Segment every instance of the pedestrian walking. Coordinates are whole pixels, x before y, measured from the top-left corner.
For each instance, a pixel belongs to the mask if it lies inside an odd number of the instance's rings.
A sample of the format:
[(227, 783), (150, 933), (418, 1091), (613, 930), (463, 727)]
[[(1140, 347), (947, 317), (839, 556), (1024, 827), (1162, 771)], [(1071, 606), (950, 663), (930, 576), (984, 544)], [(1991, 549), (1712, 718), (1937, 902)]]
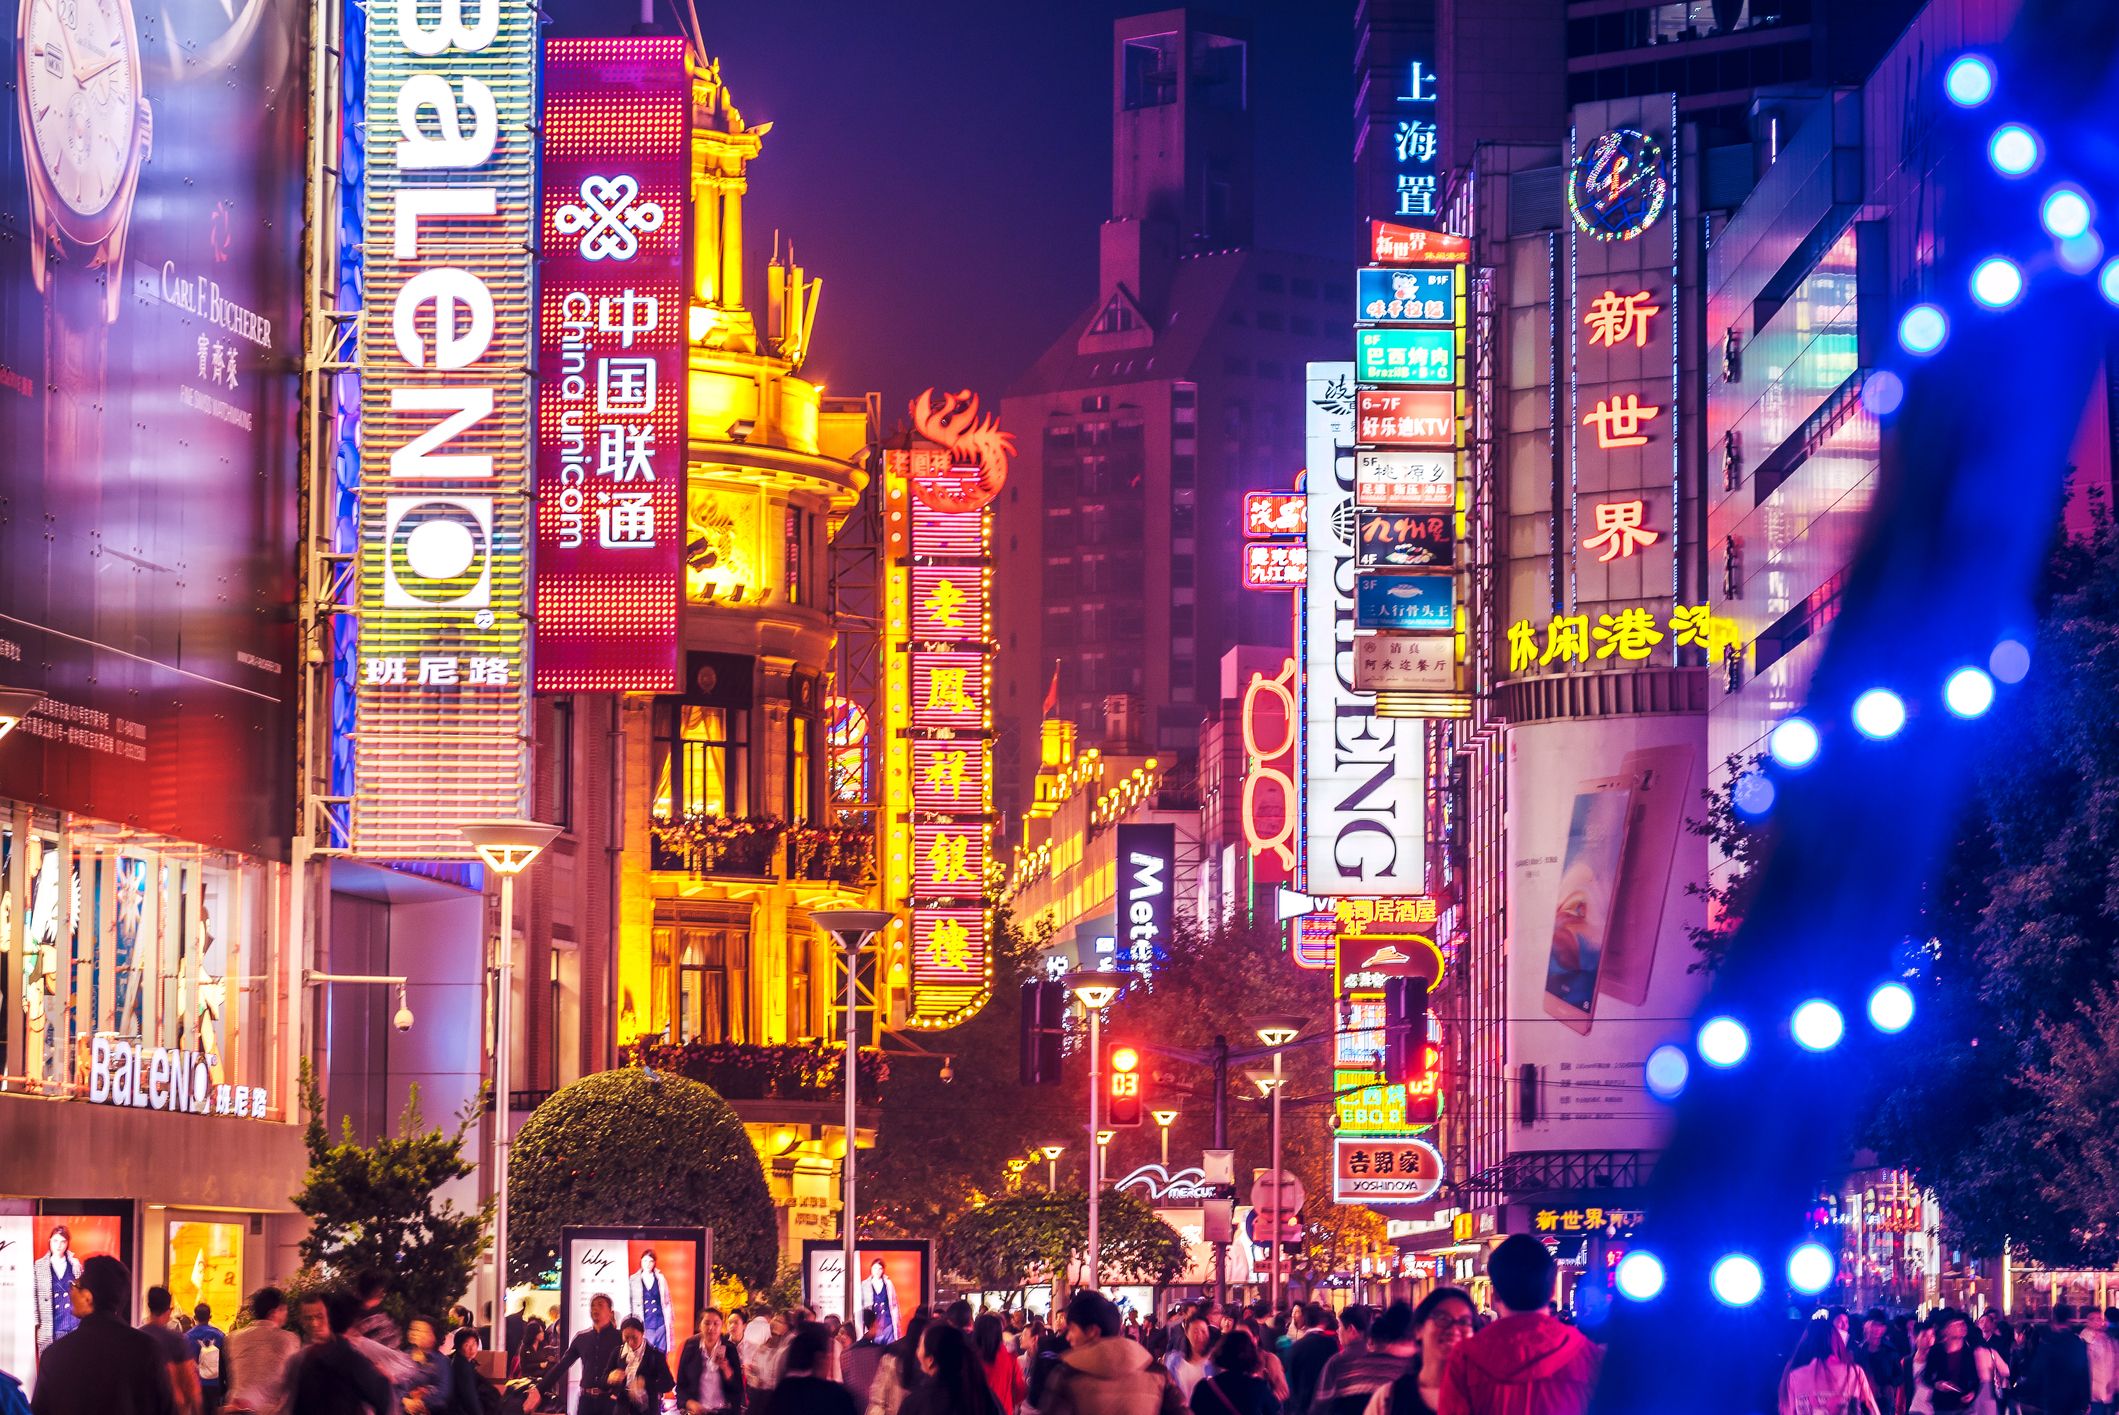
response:
[(746, 1404), (742, 1357), (725, 1332), (725, 1316), (719, 1309), (709, 1307), (700, 1315), (696, 1334), (681, 1348), (676, 1376), (676, 1391), (687, 1415), (735, 1415)]
[[(904, 1401), (903, 1415), (1006, 1415), (981, 1364), (971, 1335), (951, 1321), (930, 1324), (922, 1335), (918, 1359), (926, 1379)], [(826, 1415), (822, 1412), (804, 1412), (804, 1415)]]
[(874, 1307), (862, 1310), (862, 1335), (842, 1354), (840, 1363), (841, 1379), (862, 1410), (866, 1409), (876, 1375), (884, 1356), (886, 1345), (881, 1339), (882, 1325), (881, 1315)]
[(786, 1340), (784, 1373), (765, 1404), (763, 1415), (858, 1415), (858, 1408), (851, 1393), (831, 1375), (831, 1337), (820, 1323), (804, 1322)]
[(618, 1367), (611, 1372), (610, 1384), (620, 1410), (635, 1415), (654, 1415), (662, 1409), (662, 1396), (674, 1389), (674, 1379), (668, 1367), (666, 1353), (646, 1337), (644, 1322), (638, 1317), (629, 1315), (620, 1326), (621, 1343)]
[(301, 1345), (300, 1337), (286, 1326), (290, 1313), (283, 1293), (278, 1288), (269, 1286), (259, 1289), (250, 1300), (251, 1322), (226, 1340), (222, 1374), (227, 1393), (224, 1415), (283, 1415), (286, 1402), (286, 1377), (288, 1364)]
[(1779, 1415), (1883, 1415), (1864, 1368), (1854, 1360), (1837, 1326), (1828, 1318), (1816, 1318), (1807, 1324), (1781, 1383), (1778, 1401)]
[(384, 1306), (389, 1284), (382, 1273), (370, 1271), (362, 1274), (356, 1282), (355, 1292), (359, 1305), (358, 1315), (348, 1334), (367, 1340), (393, 1351), (403, 1350), (404, 1344), (403, 1334), (396, 1320)]
[(1307, 1415), (1323, 1368), (1339, 1350), (1338, 1321), (1323, 1304), (1312, 1301), (1303, 1307), (1303, 1332), (1291, 1345), (1285, 1363), (1290, 1392), (1287, 1407), (1289, 1415)]
[(1904, 1355), (1890, 1339), (1891, 1328), (1887, 1314), (1880, 1308), (1867, 1313), (1862, 1323), (1860, 1342), (1850, 1357), (1862, 1370), (1882, 1415), (1898, 1415), (1903, 1383)]
[(888, 1345), (871, 1387), (867, 1415), (896, 1415), (906, 1396), (927, 1379), (919, 1361), (919, 1341), (932, 1319), (926, 1308), (922, 1306), (915, 1308), (902, 1336)]
[(360, 1313), (359, 1301), (343, 1293), (305, 1295), (295, 1306), (306, 1342), (290, 1365), (287, 1380), (289, 1396), (288, 1415), (394, 1415), (396, 1400), (389, 1382), (347, 1337)]
[(1488, 1258), (1488, 1276), (1501, 1317), (1460, 1345), (1451, 1356), (1445, 1372), (1438, 1415), (1586, 1415), (1601, 1359), (1601, 1350), (1547, 1310), (1555, 1279), (1555, 1261), (1542, 1242), (1529, 1234), (1516, 1234), (1504, 1240)]
[(406, 1415), (444, 1415), (450, 1405), (453, 1382), (449, 1359), (441, 1353), (438, 1336), (432, 1321), (423, 1317), (415, 1317), (407, 1324), (406, 1331), (413, 1370), (401, 1400)]
[(578, 1363), (581, 1368), (579, 1403), (575, 1407), (576, 1415), (619, 1415), (621, 1408), (612, 1388), (612, 1372), (620, 1368), (621, 1337), (614, 1321), (614, 1303), (607, 1294), (594, 1295), (590, 1302), (591, 1328), (576, 1335), (552, 1369), (539, 1382), (540, 1404), (548, 1404), (563, 1392), (568, 1371)]
[(1052, 1369), (1037, 1406), (1041, 1415), (1177, 1415), (1187, 1407), (1168, 1371), (1150, 1357), (1143, 1346), (1122, 1336), (1118, 1309), (1107, 1297), (1092, 1288), (1075, 1291), (1065, 1309), (1064, 1328), (1069, 1348)]
[(202, 1302), (194, 1306), (192, 1326), (184, 1333), (200, 1383), (202, 1406), (207, 1415), (217, 1415), (222, 1408), (225, 1396), (224, 1370), (226, 1354), (226, 1334), (212, 1322), (212, 1312), (209, 1304)]
[(1240, 1328), (1225, 1335), (1217, 1345), (1213, 1357), (1214, 1372), (1196, 1385), (1187, 1403), (1193, 1415), (1280, 1415), (1283, 1405), (1262, 1373), (1261, 1351), (1250, 1330)]
[(1970, 1325), (1962, 1312), (1946, 1310), (1937, 1314), (1937, 1338), (1919, 1367), (1918, 1385), (1927, 1395), (1927, 1407), (1936, 1415), (1955, 1415), (1959, 1412), (1970, 1412), (1974, 1415), (1999, 1415), (2002, 1396), (2011, 1377), (2011, 1368), (1992, 1346), (1973, 1346), (1969, 1339)]
[(1004, 1415), (1014, 1415), (1027, 1401), (1027, 1382), (1019, 1362), (1004, 1344), (1005, 1324), (1000, 1316), (989, 1312), (976, 1317), (973, 1326), (973, 1344), (992, 1391)]
[(178, 1415), (199, 1415), (202, 1404), (199, 1369), (194, 1351), (177, 1321), (173, 1309), (173, 1296), (166, 1287), (158, 1285), (148, 1288), (147, 1299), (148, 1317), (139, 1327), (160, 1345), (168, 1363), (173, 1397)]
[(1375, 1393), (1389, 1387), (1410, 1370), (1419, 1350), (1413, 1308), (1404, 1301), (1394, 1302), (1374, 1321), (1361, 1345), (1347, 1348), (1327, 1362), (1312, 1401), (1312, 1415), (1362, 1415)]
[(2040, 1331), (2036, 1352), (2031, 1356), (2027, 1384), (2034, 1400), (2046, 1415), (2086, 1415), (2091, 1397), (2091, 1369), (2088, 1348), (2073, 1328), (2074, 1314), (2071, 1304), (2059, 1303), (2052, 1308), (2049, 1321)]
[(2119, 1394), (2119, 1343), (2111, 1334), (2113, 1314), (2110, 1310), (2092, 1307), (2085, 1315), (2081, 1336), (2089, 1357), (2091, 1394), (2090, 1405), (2091, 1415), (2114, 1415), (2115, 1394)]
[(1372, 1397), (1364, 1415), (1435, 1415), (1439, 1409), (1442, 1381), (1449, 1357), (1472, 1332), (1477, 1317), (1470, 1296), (1458, 1288), (1444, 1287), (1431, 1291), (1413, 1311), (1414, 1328), (1419, 1348), (1411, 1369)]
[(45, 1350), (39, 1360), (35, 1393), (30, 1403), (33, 1415), (177, 1415), (165, 1349), (154, 1337), (126, 1326), (123, 1319), (131, 1275), (116, 1258), (98, 1254), (80, 1262), (65, 1292), (70, 1327)]
[(1199, 1383), (1206, 1377), (1209, 1357), (1216, 1337), (1204, 1317), (1194, 1316), (1184, 1324), (1182, 1344), (1167, 1359), (1167, 1367), (1181, 1398), (1188, 1401)]

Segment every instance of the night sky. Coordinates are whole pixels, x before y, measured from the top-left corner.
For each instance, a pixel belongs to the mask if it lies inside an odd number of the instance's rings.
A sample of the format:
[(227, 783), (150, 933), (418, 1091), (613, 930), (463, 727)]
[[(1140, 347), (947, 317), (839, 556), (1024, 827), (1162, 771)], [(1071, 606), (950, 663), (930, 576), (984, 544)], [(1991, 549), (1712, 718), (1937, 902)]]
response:
[[(798, 257), (824, 287), (808, 374), (841, 395), (880, 387), (890, 423), (912, 395), (928, 384), (978, 389), (992, 404), (1094, 295), (1097, 224), (1109, 214), (1111, 21), (1152, 6), (1131, 0), (695, 0), (707, 40), (747, 124), (773, 122), (746, 199), (751, 302), (762, 307), (762, 270), (775, 228), (792, 237)], [(1251, 99), (1257, 123), (1258, 239), (1262, 246), (1333, 255), (1348, 253), (1352, 203), (1352, 0), (1233, 0), (1214, 9), (1251, 23)], [(633, 0), (545, 0), (557, 35), (625, 33), (638, 13)], [(669, 27), (668, 0), (657, 0), (659, 18)]]

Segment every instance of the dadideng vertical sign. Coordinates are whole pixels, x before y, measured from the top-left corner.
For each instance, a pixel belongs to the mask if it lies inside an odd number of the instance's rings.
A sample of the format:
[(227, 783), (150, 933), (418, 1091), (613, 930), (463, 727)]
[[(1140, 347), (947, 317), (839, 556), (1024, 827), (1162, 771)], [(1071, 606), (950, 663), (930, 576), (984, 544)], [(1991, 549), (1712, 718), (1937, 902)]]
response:
[(377, 0), (369, 6), (366, 36), (367, 207), (364, 213), (366, 280), (361, 341), (360, 625), (354, 851), (370, 857), (435, 859), (468, 855), (456, 827), (467, 819), (518, 814), (522, 807), (528, 698), (526, 582), (533, 270), (537, 9), (522, 0)]

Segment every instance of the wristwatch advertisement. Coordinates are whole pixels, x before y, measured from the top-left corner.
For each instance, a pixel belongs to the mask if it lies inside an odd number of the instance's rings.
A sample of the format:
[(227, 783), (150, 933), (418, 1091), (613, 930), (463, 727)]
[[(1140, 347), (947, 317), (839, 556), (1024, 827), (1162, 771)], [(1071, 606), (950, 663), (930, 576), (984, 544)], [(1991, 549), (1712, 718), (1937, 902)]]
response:
[(0, 798), (23, 799), (200, 843), (274, 855), (284, 849), (288, 767), (257, 745), (290, 732), (295, 679), (294, 620), (308, 5), (299, 0), (122, 0), (16, 0), (12, 66), (17, 114), (0, 167), (0, 221), (27, 238), (0, 245), (0, 504), (0, 686), (44, 693), (0, 767)]

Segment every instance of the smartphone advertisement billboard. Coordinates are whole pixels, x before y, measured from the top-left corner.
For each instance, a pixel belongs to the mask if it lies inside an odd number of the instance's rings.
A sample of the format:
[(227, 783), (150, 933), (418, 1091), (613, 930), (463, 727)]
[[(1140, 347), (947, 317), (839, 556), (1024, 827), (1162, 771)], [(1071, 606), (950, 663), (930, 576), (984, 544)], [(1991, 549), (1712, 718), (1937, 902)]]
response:
[(292, 821), (299, 374), (303, 357), (301, 280), (308, 7), (293, 0), (176, 0), (151, 6), (104, 0), (99, 4), (23, 4), (4, 41), (14, 109), (0, 174), (0, 406), (0, 687), (44, 694), (0, 753), (0, 793), (204, 844), (284, 857)]
[(1705, 719), (1695, 714), (1520, 725), (1511, 734), (1507, 767), (1513, 820), (1509, 866), (1514, 913), (1508, 977), (1508, 1052), (1512, 1085), (1526, 1065), (1537, 1068), (1537, 1119), (1528, 1123), (1511, 1109), (1510, 1148), (1528, 1150), (1657, 1148), (1666, 1138), (1670, 1113), (1643, 1088), (1642, 1065), (1657, 1044), (1684, 1041), (1706, 980), (1690, 968), (1696, 957), (1687, 929), (1704, 921), (1704, 902), (1688, 890), (1707, 879), (1707, 842), (1684, 827), (1705, 785)]

